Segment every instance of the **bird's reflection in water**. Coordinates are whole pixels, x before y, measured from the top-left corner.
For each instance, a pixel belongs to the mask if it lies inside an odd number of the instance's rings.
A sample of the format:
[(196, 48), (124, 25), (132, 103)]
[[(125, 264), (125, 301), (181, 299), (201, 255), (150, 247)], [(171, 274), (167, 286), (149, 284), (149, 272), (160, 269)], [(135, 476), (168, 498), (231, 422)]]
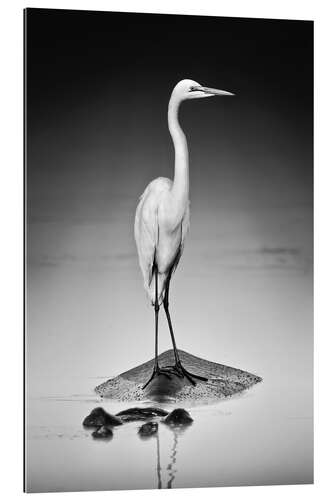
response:
[[(170, 489), (173, 487), (173, 483), (176, 477), (177, 471), (176, 464), (179, 441), (180, 435), (184, 432), (185, 428), (170, 427), (173, 437), (172, 444), (169, 457), (169, 462), (166, 468), (167, 474), (166, 484), (165, 488)], [(156, 438), (157, 445), (156, 462), (157, 481), (157, 485), (158, 489), (163, 489), (162, 475), (161, 456), (160, 437), (158, 431)]]
[(172, 488), (172, 484), (176, 476), (177, 471), (176, 466), (177, 451), (178, 439), (178, 434), (179, 430), (177, 431), (176, 429), (172, 429), (173, 433), (173, 442), (170, 455), (170, 461), (167, 467), (168, 475), (167, 489), (168, 488)]
[(157, 433), (157, 467), (156, 465), (157, 475), (158, 489), (162, 489), (161, 469), (160, 456), (160, 446), (159, 433)]

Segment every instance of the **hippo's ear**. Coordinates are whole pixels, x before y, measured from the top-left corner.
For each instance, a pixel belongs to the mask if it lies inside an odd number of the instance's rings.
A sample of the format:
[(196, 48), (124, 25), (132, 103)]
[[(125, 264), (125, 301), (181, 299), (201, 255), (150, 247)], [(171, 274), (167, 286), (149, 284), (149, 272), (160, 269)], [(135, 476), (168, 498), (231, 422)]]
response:
[(158, 429), (158, 423), (156, 422), (147, 422), (140, 427), (138, 432), (141, 437), (149, 437), (157, 433)]
[(168, 425), (188, 425), (192, 424), (193, 420), (193, 419), (190, 415), (186, 410), (181, 408), (177, 408), (172, 411), (168, 415), (164, 420), (164, 422)]

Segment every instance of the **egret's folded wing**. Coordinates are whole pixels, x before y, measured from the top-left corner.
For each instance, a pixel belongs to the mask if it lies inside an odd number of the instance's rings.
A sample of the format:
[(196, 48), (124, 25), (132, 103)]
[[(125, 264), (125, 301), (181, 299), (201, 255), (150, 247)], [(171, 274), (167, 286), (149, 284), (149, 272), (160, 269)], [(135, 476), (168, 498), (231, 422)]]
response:
[[(156, 248), (158, 241), (158, 230), (157, 215), (156, 211), (149, 213), (145, 210), (145, 199), (143, 194), (136, 211), (134, 233), (139, 258), (139, 262), (142, 273), (143, 274), (144, 284), (147, 289), (149, 288), (152, 278), (152, 274)], [(146, 220), (148, 216), (149, 220)]]

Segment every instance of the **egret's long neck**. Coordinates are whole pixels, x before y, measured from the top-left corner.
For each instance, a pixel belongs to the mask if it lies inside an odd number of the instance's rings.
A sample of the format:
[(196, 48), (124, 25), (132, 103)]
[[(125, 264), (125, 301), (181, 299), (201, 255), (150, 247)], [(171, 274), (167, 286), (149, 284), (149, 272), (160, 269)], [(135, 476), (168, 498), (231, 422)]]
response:
[(178, 114), (180, 103), (180, 101), (173, 96), (171, 96), (168, 109), (168, 126), (173, 141), (175, 152), (175, 158), (174, 181), (172, 189), (172, 195), (180, 210), (184, 207), (187, 202), (189, 194), (189, 171), (188, 150), (186, 137), (180, 126), (178, 118)]

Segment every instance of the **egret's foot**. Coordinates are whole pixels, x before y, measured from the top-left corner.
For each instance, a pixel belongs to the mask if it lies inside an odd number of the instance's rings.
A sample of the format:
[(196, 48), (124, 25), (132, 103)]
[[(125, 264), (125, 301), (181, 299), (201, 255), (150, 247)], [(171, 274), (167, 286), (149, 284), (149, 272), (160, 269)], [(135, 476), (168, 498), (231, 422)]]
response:
[(171, 375), (171, 371), (166, 369), (165, 367), (161, 368), (158, 366), (154, 368), (151, 376), (148, 380), (142, 387), (142, 390), (144, 390), (148, 385), (155, 377), (156, 376), (163, 375), (167, 377), (167, 378), (171, 380), (172, 376)]
[(201, 381), (203, 381), (207, 382), (208, 380), (206, 377), (200, 376), (192, 373), (186, 370), (180, 362), (175, 362), (177, 363), (173, 366), (168, 366), (164, 367), (167, 368), (171, 369), (172, 373), (182, 378), (187, 378), (190, 382), (191, 384), (195, 386), (196, 384), (195, 380), (192, 380), (195, 378)]

